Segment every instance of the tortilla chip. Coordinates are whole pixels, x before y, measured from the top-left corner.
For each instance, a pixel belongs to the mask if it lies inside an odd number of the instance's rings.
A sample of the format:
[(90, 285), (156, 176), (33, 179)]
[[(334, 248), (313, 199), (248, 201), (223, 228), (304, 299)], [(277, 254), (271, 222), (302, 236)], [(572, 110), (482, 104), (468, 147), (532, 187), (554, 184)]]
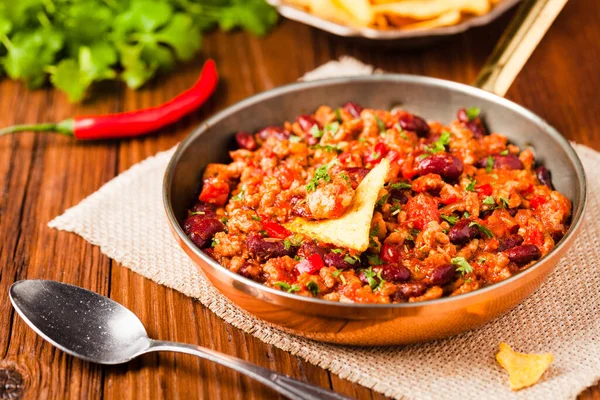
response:
[(331, 220), (309, 221), (298, 218), (285, 225), (287, 229), (295, 233), (303, 234), (317, 240), (335, 245), (340, 247), (352, 249), (363, 253), (369, 246), (369, 234), (375, 206), (379, 192), (384, 184), (390, 168), (389, 160), (383, 158), (379, 164), (369, 172), (357, 188), (354, 196), (347, 211), (340, 218)]
[(335, 5), (341, 8), (351, 15), (359, 24), (366, 26), (370, 25), (374, 19), (374, 14), (371, 6), (369, 0), (331, 0)]
[(388, 17), (392, 22), (393, 25), (402, 27), (402, 29), (431, 29), (436, 27), (449, 26), (455, 25), (459, 23), (461, 19), (461, 13), (458, 11), (453, 11), (443, 14), (436, 18), (420, 22), (404, 24), (402, 26), (400, 23), (396, 22), (394, 18), (404, 18), (402, 17), (396, 17), (392, 15)]
[(497, 361), (509, 374), (509, 381), (511, 390), (518, 390), (536, 384), (553, 361), (553, 357), (551, 353), (541, 354), (525, 354), (516, 352), (511, 349), (509, 345), (505, 343), (500, 343), (500, 350), (495, 357)]
[(490, 11), (491, 7), (489, 0), (408, 0), (400, 2), (396, 1), (392, 2), (382, 2), (372, 7), (373, 12), (396, 15), (421, 20), (427, 20), (438, 17), (443, 14), (453, 11), (462, 12), (477, 15), (483, 15)]

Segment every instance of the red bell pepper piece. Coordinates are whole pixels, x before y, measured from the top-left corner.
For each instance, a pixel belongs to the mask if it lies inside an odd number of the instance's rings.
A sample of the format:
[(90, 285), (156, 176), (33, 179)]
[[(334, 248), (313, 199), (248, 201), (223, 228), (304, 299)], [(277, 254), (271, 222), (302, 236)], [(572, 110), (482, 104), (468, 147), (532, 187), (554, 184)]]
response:
[(313, 275), (321, 270), (325, 265), (320, 255), (316, 254), (312, 254), (312, 255), (298, 263), (295, 267), (299, 274), (306, 273)]

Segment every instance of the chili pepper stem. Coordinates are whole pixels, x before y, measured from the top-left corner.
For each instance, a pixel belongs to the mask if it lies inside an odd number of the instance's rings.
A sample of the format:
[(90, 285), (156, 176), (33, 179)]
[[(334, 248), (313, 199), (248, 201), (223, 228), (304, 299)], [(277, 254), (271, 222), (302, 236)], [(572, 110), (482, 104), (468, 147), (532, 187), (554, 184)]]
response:
[(73, 119), (69, 119), (56, 123), (30, 124), (16, 125), (0, 129), (0, 136), (12, 133), (23, 132), (27, 131), (36, 132), (55, 132), (70, 137), (74, 137), (73, 126)]

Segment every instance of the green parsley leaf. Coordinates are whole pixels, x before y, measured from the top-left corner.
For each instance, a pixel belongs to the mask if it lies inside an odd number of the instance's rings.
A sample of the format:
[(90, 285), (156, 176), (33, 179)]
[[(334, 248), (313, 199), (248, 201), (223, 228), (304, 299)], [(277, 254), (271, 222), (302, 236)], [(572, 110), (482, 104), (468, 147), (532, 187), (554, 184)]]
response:
[(509, 200), (503, 197), (500, 197), (500, 200), (503, 207), (504, 208), (508, 209), (509, 207)]
[(377, 236), (378, 236), (379, 232), (379, 226), (377, 225), (375, 225), (370, 231), (369, 235), (372, 237)]
[(509, 154), (508, 150), (505, 150), (499, 153), (501, 154), (499, 155), (506, 156)]
[(324, 128), (324, 132), (327, 133), (331, 134), (332, 136), (336, 134), (340, 127), (340, 123), (336, 122), (331, 122), (333, 123), (326, 124)]
[(220, 244), (220, 241), (217, 239), (213, 237), (213, 239), (211, 241), (211, 247), (213, 247), (214, 249), (215, 246)]
[(487, 173), (491, 173), (494, 167), (494, 159), (491, 155), (487, 157), (486, 164), (486, 171)]
[(261, 221), (261, 220), (260, 216), (256, 215), (251, 215), (251, 219), (255, 220), (256, 221)]
[(464, 275), (473, 272), (473, 268), (467, 261), (464, 257), (456, 257), (451, 260), (452, 265), (457, 265), (456, 271), (461, 273), (461, 275)]
[(479, 229), (483, 234), (489, 238), (493, 238), (494, 236), (493, 232), (486, 227), (477, 222), (474, 221), (469, 224), (469, 227), (475, 226), (479, 228)]
[(469, 121), (472, 121), (479, 117), (481, 111), (480, 108), (476, 107), (471, 107), (466, 110), (467, 118), (468, 116)]
[(332, 272), (332, 275), (336, 278), (340, 276), (340, 274), (344, 271), (340, 269), (336, 269), (336, 270)]
[(303, 240), (301, 236), (299, 235), (294, 235), (291, 239), (289, 238), (284, 239), (283, 243), (284, 245), (285, 250), (289, 250), (292, 246), (294, 247), (298, 247), (302, 244)]
[(494, 205), (496, 204), (494, 199), (493, 196), (488, 196), (483, 200), (483, 204), (488, 205)]
[(307, 192), (315, 191), (320, 181), (329, 182), (331, 181), (331, 177), (328, 172), (329, 163), (318, 168), (315, 172), (314, 176), (306, 187)]
[(329, 152), (342, 152), (342, 148), (341, 150), (338, 146), (329, 145), (325, 145), (317, 144), (309, 147), (312, 149), (322, 149)]
[(314, 124), (309, 131), (310, 134), (315, 138), (320, 138), (323, 136), (324, 132), (320, 130), (317, 124)]
[(219, 220), (225, 225), (227, 225), (229, 219), (227, 217), (223, 217)]
[(363, 269), (361, 270), (366, 278), (368, 283), (372, 290), (374, 290), (379, 284), (379, 283), (375, 278), (377, 275), (375, 271), (373, 271), (372, 267), (367, 268), (369, 269)]
[(190, 211), (189, 216), (201, 215), (205, 215), (205, 212), (201, 211), (197, 211), (193, 212), (191, 212)]
[(358, 262), (360, 262), (360, 260), (359, 256), (355, 255), (353, 256), (349, 254), (346, 254), (344, 258), (344, 261), (352, 265), (354, 265)]
[(338, 107), (334, 112), (336, 116), (337, 121), (341, 123), (343, 120), (340, 107), (339, 109)]
[(380, 131), (380, 134), (385, 134), (386, 132), (386, 126), (384, 122), (375, 114), (374, 113), (374, 117)]
[(294, 135), (290, 135), (289, 140), (292, 143), (298, 143), (302, 141), (302, 138), (298, 136)]
[(336, 254), (340, 254), (344, 251), (341, 249), (332, 249), (331, 252)]
[(457, 216), (449, 215), (441, 215), (440, 217), (444, 220), (448, 222), (451, 226), (453, 226), (457, 223), (459, 219)]
[(389, 196), (389, 194), (386, 194), (380, 198), (377, 202), (375, 206), (377, 209), (377, 207), (381, 207), (386, 203)]
[(289, 283), (282, 281), (273, 283), (274, 286), (277, 286), (286, 291), (289, 293), (292, 293), (297, 292), (301, 290), (301, 288), (298, 284), (294, 284), (290, 285)]
[(395, 129), (400, 133), (404, 132), (404, 130), (400, 124), (401, 123), (396, 123), (394, 126)]
[(316, 282), (312, 281), (309, 281), (306, 286), (309, 291), (316, 297), (319, 293), (319, 286)]
[(384, 263), (384, 262), (377, 253), (374, 255), (367, 255), (367, 259), (368, 259), (370, 265), (376, 266), (383, 265)]
[(236, 195), (231, 198), (231, 200), (236, 201), (241, 201), (245, 198), (244, 197), (245, 192), (243, 188), (236, 194)]
[(476, 180), (475, 179), (471, 179), (469, 183), (465, 188), (466, 191), (475, 191)]
[(463, 215), (464, 218), (468, 218), (472, 215), (467, 211), (465, 211)]
[(394, 190), (411, 189), (412, 189), (412, 185), (408, 183), (402, 182), (398, 182), (390, 185), (389, 187)]
[(446, 131), (444, 131), (438, 139), (437, 141), (432, 144), (432, 146), (426, 146), (425, 149), (426, 152), (433, 154), (440, 152), (445, 151), (445, 146), (449, 144), (450, 142), (450, 133)]
[(486, 259), (484, 258), (480, 258), (477, 262), (480, 264), (484, 264), (486, 261)]

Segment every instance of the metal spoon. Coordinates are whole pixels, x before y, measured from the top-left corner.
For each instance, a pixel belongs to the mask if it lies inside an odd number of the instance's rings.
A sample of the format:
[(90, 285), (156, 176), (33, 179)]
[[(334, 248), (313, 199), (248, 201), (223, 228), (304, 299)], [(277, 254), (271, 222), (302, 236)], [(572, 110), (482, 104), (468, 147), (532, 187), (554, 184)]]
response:
[(79, 287), (54, 281), (36, 280), (25, 280), (14, 283), (10, 289), (10, 299), (16, 310), (29, 326), (46, 340), (66, 353), (87, 361), (103, 364), (116, 364), (125, 363), (143, 354), (158, 351), (170, 351), (191, 354), (230, 368), (260, 382), (292, 400), (349, 399), (347, 397), (266, 369), (243, 360), (195, 345), (155, 340), (149, 338), (143, 325), (136, 315), (120, 304), (106, 297)]

